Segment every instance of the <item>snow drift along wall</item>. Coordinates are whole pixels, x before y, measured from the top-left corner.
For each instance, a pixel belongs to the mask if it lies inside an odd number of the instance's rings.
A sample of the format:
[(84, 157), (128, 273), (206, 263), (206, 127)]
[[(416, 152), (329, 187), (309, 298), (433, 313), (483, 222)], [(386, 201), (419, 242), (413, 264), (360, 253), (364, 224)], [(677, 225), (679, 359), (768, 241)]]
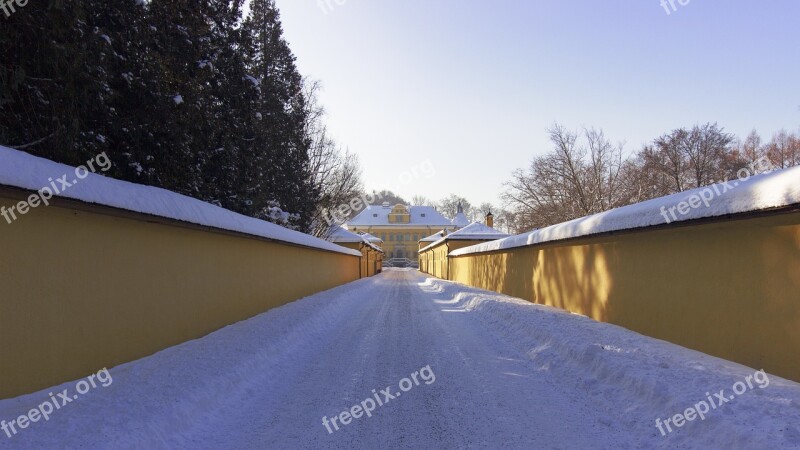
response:
[(502, 249), (502, 240), (495, 244), (499, 249), (474, 249), (449, 258), (451, 280), (556, 307), (622, 326), (638, 332), (795, 380), (800, 382), (800, 212), (796, 206), (783, 210), (616, 232)]
[[(12, 397), (85, 376), (104, 367), (112, 367), (201, 336), (299, 298), (359, 279), (359, 259), (355, 252), (334, 246), (324, 249), (209, 227), (66, 199), (53, 199), (50, 207), (39, 207), (10, 224), (0, 222), (0, 365), (0, 398)], [(26, 197), (26, 190), (0, 187), (0, 206), (10, 207)], [(205, 212), (194, 204), (193, 210)]]

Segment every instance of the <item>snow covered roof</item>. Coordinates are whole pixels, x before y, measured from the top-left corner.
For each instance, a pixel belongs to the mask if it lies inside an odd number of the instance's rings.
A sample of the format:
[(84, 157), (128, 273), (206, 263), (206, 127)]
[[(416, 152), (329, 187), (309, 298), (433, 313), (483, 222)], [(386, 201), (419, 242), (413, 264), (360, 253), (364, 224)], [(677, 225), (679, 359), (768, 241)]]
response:
[(382, 243), (385, 242), (381, 239), (371, 234), (367, 233), (363, 233), (362, 236), (369, 242), (376, 244)]
[(374, 226), (410, 227), (433, 226), (452, 226), (451, 221), (445, 217), (434, 208), (429, 206), (409, 206), (410, 220), (409, 224), (393, 223), (389, 223), (389, 215), (393, 208), (379, 205), (370, 205), (359, 213), (359, 214), (347, 223), (348, 228), (357, 227)]
[[(454, 256), (507, 249), (615, 231), (642, 228), (672, 223), (780, 208), (800, 204), (800, 166), (737, 180), (699, 188), (611, 210), (499, 240), (460, 249), (450, 254)], [(676, 207), (683, 203), (683, 210), (688, 212), (682, 215)], [(700, 206), (690, 207), (691, 203)]]
[[(383, 250), (367, 239), (366, 235), (357, 234), (349, 231), (343, 227), (337, 227), (331, 234), (328, 240), (335, 243), (361, 243), (368, 246), (373, 249), (382, 253), (383, 253)], [(383, 242), (379, 238), (378, 241)]]
[(337, 226), (331, 233), (328, 239), (328, 241), (336, 243), (359, 243), (366, 242), (364, 236), (351, 232), (342, 227)]
[(351, 255), (361, 255), (357, 251), (345, 248), (303, 233), (287, 229), (272, 223), (242, 215), (208, 203), (164, 189), (122, 181), (91, 173), (84, 179), (76, 181), (75, 168), (15, 150), (0, 146), (0, 185), (8, 186), (33, 191), (37, 191), (49, 185), (49, 178), (55, 180), (66, 176), (73, 185), (56, 196), (94, 204), (136, 212), (214, 228), (236, 232), (308, 247)]
[(440, 231), (432, 235), (419, 240), (419, 242), (433, 242), (437, 241), (442, 238), (444, 231), (445, 230), (440, 230)]
[(463, 212), (458, 212), (452, 221), (452, 224), (459, 227), (464, 227), (469, 225), (470, 224), (469, 220)]
[(510, 236), (480, 222), (475, 222), (448, 235), (437, 240), (431, 244), (421, 249), (420, 252), (424, 251), (430, 248), (437, 246), (443, 242), (450, 240), (484, 240), (491, 241), (508, 237)]
[(382, 249), (382, 248), (370, 242), (365, 240), (365, 244), (367, 245), (374, 250), (381, 253), (385, 253)]

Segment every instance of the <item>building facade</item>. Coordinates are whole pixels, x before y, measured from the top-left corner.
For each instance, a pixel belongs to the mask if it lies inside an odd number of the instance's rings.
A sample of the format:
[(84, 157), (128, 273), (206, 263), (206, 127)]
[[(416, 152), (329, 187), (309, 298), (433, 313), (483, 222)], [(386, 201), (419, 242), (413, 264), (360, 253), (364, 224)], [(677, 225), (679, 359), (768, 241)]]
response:
[(367, 233), (378, 238), (383, 241), (382, 247), (387, 259), (396, 258), (405, 258), (413, 260), (418, 259), (419, 240), (442, 230), (452, 232), (460, 228), (433, 207), (427, 206), (408, 206), (399, 204), (392, 206), (388, 202), (381, 205), (370, 205), (345, 225), (349, 230), (356, 233)]
[[(473, 245), (505, 238), (510, 236), (493, 228), (493, 217), (490, 212), (486, 217), (486, 224), (478, 222), (473, 223), (452, 233), (444, 235), (425, 246), (420, 243), (419, 258), (419, 269), (423, 272), (441, 278), (447, 278), (449, 274), (449, 256), (450, 252)], [(426, 239), (426, 242), (438, 236), (434, 235)]]

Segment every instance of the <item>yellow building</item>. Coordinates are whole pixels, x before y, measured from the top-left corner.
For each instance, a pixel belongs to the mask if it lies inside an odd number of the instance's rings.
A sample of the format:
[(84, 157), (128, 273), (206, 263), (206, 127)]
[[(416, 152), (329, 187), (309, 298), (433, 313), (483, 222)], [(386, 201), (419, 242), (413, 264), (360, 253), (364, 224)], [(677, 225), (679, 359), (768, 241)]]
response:
[(419, 260), (419, 269), (423, 272), (441, 278), (449, 279), (449, 258), (450, 252), (484, 242), (493, 241), (510, 236), (493, 228), (493, 217), (490, 212), (486, 217), (486, 224), (476, 222), (452, 233), (438, 233), (420, 241)]
[(353, 249), (362, 253), (359, 275), (363, 278), (375, 275), (381, 272), (384, 252), (377, 243), (381, 240), (368, 234), (361, 235), (349, 231), (341, 227), (336, 227), (327, 240), (343, 247)]
[(383, 249), (387, 258), (404, 258), (416, 262), (418, 255), (418, 240), (442, 230), (455, 231), (461, 227), (437, 211), (434, 207), (426, 206), (408, 206), (399, 204), (392, 207), (388, 202), (381, 205), (370, 205), (354, 218), (347, 223), (347, 228), (353, 232), (368, 233), (383, 240)]

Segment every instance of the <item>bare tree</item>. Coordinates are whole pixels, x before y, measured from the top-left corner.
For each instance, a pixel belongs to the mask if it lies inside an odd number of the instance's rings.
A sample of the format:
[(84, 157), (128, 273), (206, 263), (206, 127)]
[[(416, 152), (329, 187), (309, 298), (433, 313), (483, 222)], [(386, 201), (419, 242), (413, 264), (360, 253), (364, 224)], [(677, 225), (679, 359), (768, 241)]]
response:
[(420, 195), (414, 195), (411, 200), (411, 204), (417, 206), (430, 206), (434, 203), (431, 200), (424, 196)]
[(772, 140), (767, 144), (766, 155), (773, 167), (781, 169), (795, 166), (800, 164), (800, 137), (789, 133), (785, 130), (782, 130), (773, 136)]
[(329, 135), (325, 123), (325, 113), (318, 101), (318, 93), (321, 88), (319, 82), (306, 80), (304, 85), (307, 111), (307, 119), (305, 125), (305, 134), (310, 141), (309, 156), (310, 175), (313, 183), (319, 192), (318, 206), (312, 218), (312, 234), (319, 237), (326, 237), (337, 223), (332, 223), (333, 213), (342, 205), (348, 205), (354, 199), (358, 199), (363, 188), (361, 178), (361, 169), (357, 156), (341, 149)]
[(690, 168), (693, 172), (693, 187), (701, 187), (721, 181), (730, 175), (731, 163), (736, 164), (731, 155), (731, 144), (734, 140), (733, 136), (725, 132), (716, 123), (693, 127), (688, 134), (685, 149)]
[(635, 203), (662, 196), (674, 192), (675, 178), (664, 172), (664, 157), (658, 153), (655, 147), (646, 145), (639, 153), (623, 162), (622, 173), (622, 189), (624, 193), (624, 204)]
[[(665, 195), (718, 182), (735, 175), (736, 171), (744, 165), (744, 161), (733, 148), (734, 137), (715, 124), (708, 123), (688, 129), (683, 128), (677, 129), (656, 139), (653, 146), (646, 146), (637, 156), (637, 165), (647, 178), (654, 178), (655, 184), (652, 191), (653, 196)], [(664, 179), (669, 180), (668, 185), (663, 183)]]
[(766, 152), (762, 142), (762, 139), (756, 130), (752, 130), (745, 140), (739, 145), (739, 153), (742, 160), (749, 166), (759, 170), (760, 166), (759, 162), (766, 156)]
[(622, 144), (612, 145), (601, 130), (585, 129), (581, 132), (573, 132), (557, 124), (548, 129), (553, 147), (549, 153), (533, 159), (527, 169), (518, 169), (512, 174), (502, 198), (508, 208), (508, 227), (515, 233), (565, 221), (621, 206), (671, 194), (737, 177), (742, 168), (751, 168), (757, 172), (767, 170), (762, 162), (765, 155), (775, 168), (783, 168), (800, 164), (800, 137), (783, 131), (777, 133), (767, 145), (763, 145), (760, 136), (754, 131), (743, 141), (738, 141), (714, 122), (687, 128), (676, 129), (659, 137), (630, 158), (624, 159), (622, 155)]
[(468, 219), (472, 216), (471, 212), (472, 208), (471, 203), (464, 198), (451, 193), (449, 196), (437, 202), (436, 205), (439, 212), (451, 219), (456, 216), (459, 203), (462, 207), (464, 212)]
[(528, 169), (515, 171), (503, 196), (504, 201), (513, 209), (519, 226), (530, 228), (540, 227), (603, 211), (623, 204), (626, 198), (624, 187), (621, 177), (623, 165), (621, 144), (612, 145), (602, 130), (584, 129), (581, 133), (570, 131), (560, 125), (556, 124), (548, 130), (553, 149), (550, 153), (533, 159)]
[(646, 163), (665, 174), (672, 182), (671, 192), (681, 192), (687, 189), (689, 183), (688, 178), (689, 164), (686, 158), (685, 146), (689, 138), (689, 132), (684, 129), (677, 129), (668, 134), (660, 137), (655, 140), (655, 147), (643, 156), (651, 158)]

